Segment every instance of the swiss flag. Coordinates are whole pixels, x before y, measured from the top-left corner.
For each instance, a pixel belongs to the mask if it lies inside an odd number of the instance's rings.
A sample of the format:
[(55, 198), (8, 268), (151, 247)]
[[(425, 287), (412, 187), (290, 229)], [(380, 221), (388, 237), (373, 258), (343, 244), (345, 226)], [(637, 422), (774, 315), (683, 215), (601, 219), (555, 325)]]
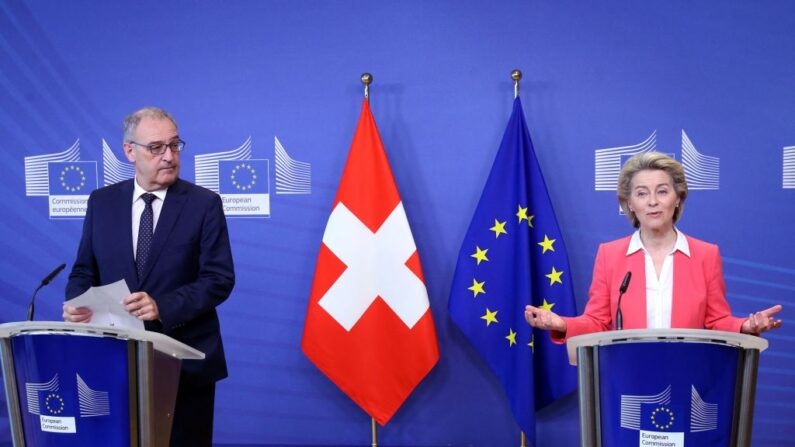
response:
[(345, 393), (381, 425), (386, 424), (439, 358), (437, 339), (419, 258), (403, 207), (368, 101), (364, 100), (361, 114), (319, 252), (306, 318), (301, 348), (309, 359)]

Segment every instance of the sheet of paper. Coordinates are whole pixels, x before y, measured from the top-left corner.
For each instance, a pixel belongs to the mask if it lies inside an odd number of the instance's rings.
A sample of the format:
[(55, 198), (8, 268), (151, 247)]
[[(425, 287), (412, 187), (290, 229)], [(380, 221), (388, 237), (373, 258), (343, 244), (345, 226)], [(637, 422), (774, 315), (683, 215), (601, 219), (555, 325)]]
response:
[(144, 325), (142, 321), (129, 314), (124, 308), (122, 301), (130, 292), (125, 280), (122, 279), (114, 283), (102, 286), (92, 287), (79, 296), (68, 301), (65, 304), (76, 307), (88, 307), (93, 313), (91, 320), (91, 324), (108, 326), (118, 328), (144, 330)]

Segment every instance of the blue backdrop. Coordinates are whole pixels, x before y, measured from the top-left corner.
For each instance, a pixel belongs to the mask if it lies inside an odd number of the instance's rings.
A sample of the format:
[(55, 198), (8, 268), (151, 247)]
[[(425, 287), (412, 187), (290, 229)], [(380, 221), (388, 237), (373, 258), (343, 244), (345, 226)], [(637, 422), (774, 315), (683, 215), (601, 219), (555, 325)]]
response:
[[(218, 386), (215, 439), (218, 444), (368, 445), (370, 419), (308, 361), (298, 348), (316, 256), (363, 97), (359, 74), (373, 72), (372, 107), (416, 238), (440, 340), (440, 361), (380, 435), (383, 445), (518, 445), (518, 433), (498, 382), (449, 320), (446, 309), (456, 256), (506, 125), (513, 97), (510, 69), (523, 69), (521, 89), (528, 124), (571, 259), (571, 274), (580, 310), (585, 304), (597, 244), (631, 232), (611, 191), (619, 162), (634, 151), (656, 148), (684, 160), (693, 186), (680, 227), (686, 233), (721, 245), (730, 304), (738, 315), (783, 302), (785, 327), (768, 336), (772, 348), (761, 355), (754, 446), (780, 446), (794, 439), (795, 389), (792, 306), (795, 302), (795, 239), (790, 226), (795, 217), (795, 76), (795, 3), (785, 0), (700, 2), (608, 0), (598, 2), (544, 1), (286, 1), (69, 2), (1, 0), (0, 5), (0, 192), (5, 202), (0, 224), (0, 321), (23, 320), (31, 290), (56, 264), (73, 262), (83, 220), (57, 217), (80, 212), (81, 194), (131, 173), (121, 151), (121, 119), (141, 106), (158, 105), (174, 113), (188, 147), (182, 158), (182, 178), (218, 188), (218, 167), (225, 160), (253, 160), (224, 169), (268, 171), (251, 194), (258, 208), (243, 206), (229, 220), (238, 281), (231, 298), (219, 308), (231, 375)], [(539, 445), (574, 446), (577, 442), (576, 398), (567, 398), (539, 415)], [(66, 274), (39, 293), (38, 319), (59, 320)], [(48, 165), (78, 161), (74, 168), (50, 173)], [(6, 416), (0, 420), (0, 437), (9, 439)]]

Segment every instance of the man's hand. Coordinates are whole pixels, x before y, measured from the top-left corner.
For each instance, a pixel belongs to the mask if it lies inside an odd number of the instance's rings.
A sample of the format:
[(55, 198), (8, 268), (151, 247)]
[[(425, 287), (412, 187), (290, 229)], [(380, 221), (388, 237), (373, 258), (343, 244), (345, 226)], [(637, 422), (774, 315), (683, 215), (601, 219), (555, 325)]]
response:
[(63, 304), (63, 316), (64, 321), (69, 322), (82, 323), (86, 323), (90, 322), (92, 316), (92, 312), (89, 308), (83, 307), (76, 307), (70, 306)]
[(157, 305), (154, 299), (147, 292), (134, 292), (127, 296), (122, 302), (129, 313), (140, 320), (148, 321), (157, 320), (159, 319), (159, 313)]

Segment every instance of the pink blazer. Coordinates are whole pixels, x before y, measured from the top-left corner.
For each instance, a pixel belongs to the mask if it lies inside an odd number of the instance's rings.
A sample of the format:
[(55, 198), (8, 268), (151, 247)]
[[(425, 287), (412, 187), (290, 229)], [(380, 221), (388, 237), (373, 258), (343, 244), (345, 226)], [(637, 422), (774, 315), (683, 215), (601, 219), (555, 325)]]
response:
[[(630, 255), (626, 255), (631, 237), (627, 237), (600, 245), (595, 262), (592, 282), (589, 293), (589, 299), (583, 314), (577, 317), (563, 317), (567, 325), (566, 334), (552, 332), (552, 340), (558, 343), (564, 343), (568, 337), (589, 333), (614, 329), (613, 320), (616, 312), (620, 285), (627, 271), (632, 271), (632, 280), (621, 302), (624, 329), (637, 329), (646, 328), (646, 294), (644, 253), (639, 250)], [(671, 328), (709, 329), (738, 332), (745, 319), (732, 316), (726, 299), (721, 259), (717, 245), (707, 243), (687, 236), (690, 253), (690, 257), (679, 251), (674, 252), (673, 279), (673, 296), (671, 322)]]

